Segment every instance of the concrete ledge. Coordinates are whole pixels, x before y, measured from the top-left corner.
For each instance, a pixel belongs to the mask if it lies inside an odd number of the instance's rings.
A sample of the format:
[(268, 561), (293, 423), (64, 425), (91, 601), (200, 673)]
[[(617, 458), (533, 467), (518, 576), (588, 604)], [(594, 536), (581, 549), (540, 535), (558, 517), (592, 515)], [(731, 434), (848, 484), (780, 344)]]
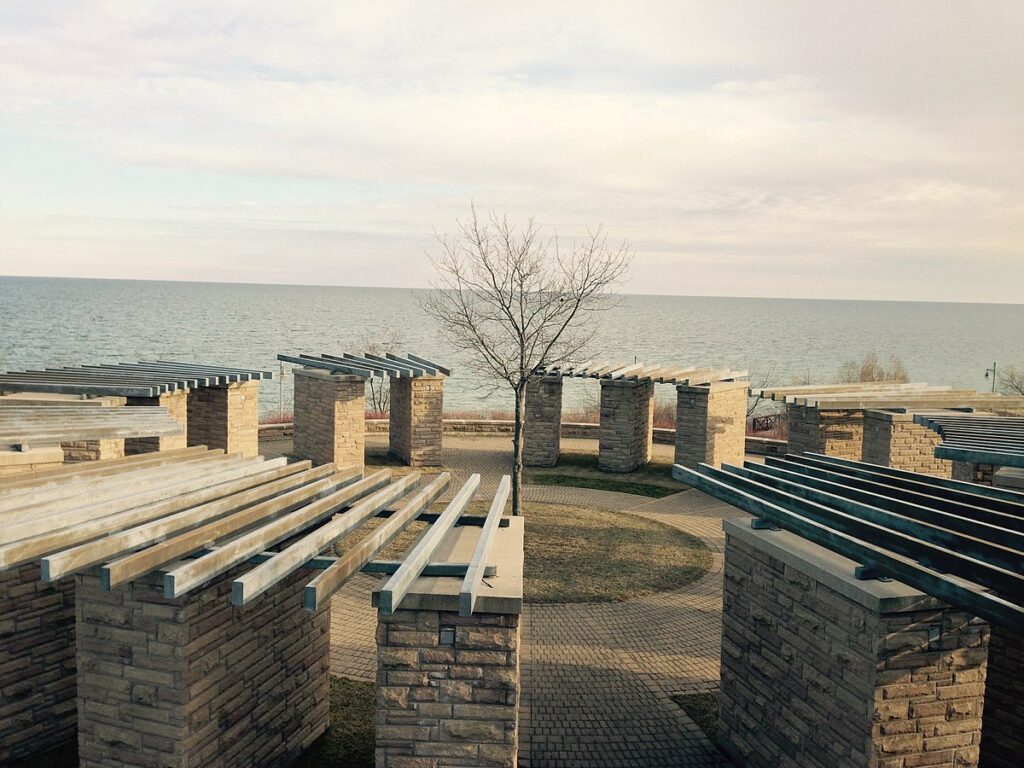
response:
[(942, 602), (898, 581), (860, 580), (854, 576), (857, 563), (787, 531), (757, 530), (750, 527), (751, 516), (723, 521), (723, 529), (728, 536), (732, 536), (818, 581), (855, 602), (876, 613), (889, 613), (931, 609), (944, 606)]
[(1006, 467), (1002, 467), (994, 470), (992, 486), (1024, 491), (1024, 468)]

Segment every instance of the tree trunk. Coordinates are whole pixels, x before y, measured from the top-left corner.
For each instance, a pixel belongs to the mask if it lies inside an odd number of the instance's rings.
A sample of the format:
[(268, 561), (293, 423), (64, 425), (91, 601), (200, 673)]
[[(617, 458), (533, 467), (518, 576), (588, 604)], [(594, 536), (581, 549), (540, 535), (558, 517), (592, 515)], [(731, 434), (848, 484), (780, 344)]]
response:
[(513, 442), (512, 496), (512, 516), (520, 515), (523, 473), (523, 437), (525, 417), (525, 401), (526, 385), (525, 380), (516, 390), (515, 415)]

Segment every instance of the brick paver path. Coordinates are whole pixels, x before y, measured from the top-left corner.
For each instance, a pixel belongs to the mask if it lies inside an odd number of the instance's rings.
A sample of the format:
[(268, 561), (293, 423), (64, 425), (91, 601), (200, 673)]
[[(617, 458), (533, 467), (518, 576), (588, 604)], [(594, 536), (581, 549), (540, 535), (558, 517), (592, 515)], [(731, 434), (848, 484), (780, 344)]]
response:
[[(718, 687), (721, 621), (723, 518), (737, 514), (734, 509), (691, 489), (659, 500), (596, 490), (551, 486), (526, 486), (525, 500), (576, 505), (642, 515), (681, 529), (703, 539), (713, 552), (713, 566), (702, 579), (684, 588), (617, 603), (527, 605), (523, 614), (521, 739), (520, 764), (526, 768), (605, 766), (720, 766), (728, 764), (699, 728), (670, 698), (672, 694), (711, 691)], [(359, 574), (337, 594), (332, 604), (331, 673), (369, 682), (374, 681), (376, 665), (374, 633), (377, 619), (369, 595), (377, 579)], [(454, 489), (472, 472), (482, 473), (482, 496), (493, 491), (508, 462), (511, 441), (504, 437), (445, 436), (444, 464), (453, 473)], [(596, 441), (563, 440), (563, 450), (596, 450)], [(368, 448), (386, 447), (386, 437), (367, 435)], [(655, 445), (656, 458), (671, 459), (672, 446)]]

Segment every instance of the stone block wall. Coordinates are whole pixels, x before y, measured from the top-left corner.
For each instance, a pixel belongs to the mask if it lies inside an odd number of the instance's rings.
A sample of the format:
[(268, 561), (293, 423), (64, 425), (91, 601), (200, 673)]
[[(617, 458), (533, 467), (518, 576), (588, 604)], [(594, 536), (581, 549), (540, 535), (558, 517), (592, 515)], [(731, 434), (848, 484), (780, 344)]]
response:
[(864, 416), (863, 461), (884, 466), (946, 478), (952, 477), (952, 461), (935, 458), (934, 451), (942, 443), (942, 439), (937, 432), (913, 422), (913, 414), (882, 411), (866, 411)]
[(985, 768), (1020, 768), (1024, 754), (1024, 638), (998, 626), (992, 626), (988, 657), (988, 671), (985, 691), (983, 729), (981, 744), (981, 765)]
[(50, 585), (40, 582), (40, 567), (34, 563), (0, 572), (0, 766), (16, 760), (25, 760), (74, 738), (76, 725), (75, 584), (70, 578)]
[(31, 447), (26, 450), (13, 450), (4, 446), (0, 446), (0, 478), (11, 475), (27, 474), (39, 470), (51, 469), (60, 466), (64, 461), (64, 452), (60, 446), (56, 445)]
[(975, 766), (979, 761), (989, 635), (988, 625), (895, 582), (857, 582), (853, 577), (854, 564), (787, 532), (752, 531), (747, 520), (727, 521), (723, 622), (720, 744), (738, 764), (755, 768), (790, 766), (804, 768), (907, 768), (938, 765)]
[(188, 447), (188, 403), (189, 391), (184, 389), (166, 393), (159, 396), (146, 398), (140, 397), (127, 397), (127, 406), (158, 406), (167, 409), (171, 416), (182, 425), (184, 432), (180, 435), (131, 438), (125, 439), (125, 454), (129, 455), (178, 449)]
[(560, 452), (563, 377), (550, 376), (533, 379), (527, 384), (525, 408), (523, 457), (525, 466), (552, 467), (557, 464)]
[(237, 453), (250, 457), (258, 455), (259, 381), (249, 381), (189, 390), (187, 403), (188, 445), (204, 445), (213, 449), (222, 449), (229, 453)]
[(329, 655), (330, 611), (325, 609), (311, 615), (301, 607), (301, 591), (310, 574), (299, 570), (248, 608), (234, 608), (230, 603), (230, 586), (234, 571), (179, 599), (164, 599), (160, 580), (154, 576), (105, 593), (95, 575), (77, 576), (79, 747), (82, 768), (173, 766), (183, 768), (287, 766), (325, 730), (329, 722)]
[(720, 467), (722, 463), (742, 465), (745, 451), (746, 418), (749, 382), (717, 382), (707, 386), (677, 386), (675, 462), (692, 469), (702, 462)]
[(440, 466), (442, 462), (443, 408), (444, 378), (440, 376), (421, 376), (423, 377), (390, 379), (390, 405), (389, 450), (409, 466)]
[(308, 459), (318, 465), (332, 462), (339, 466), (363, 466), (365, 459), (365, 379), (355, 376), (330, 374), (326, 371), (295, 369), (294, 374), (294, 451), (297, 458)]
[(813, 407), (788, 404), (787, 409), (789, 436), (789, 450), (793, 452), (815, 452), (850, 460), (861, 461), (863, 457), (864, 410), (823, 410)]
[(125, 454), (125, 439), (104, 439), (102, 440), (78, 441), (63, 442), (60, 444), (64, 454), (64, 463), (72, 463), (123, 458)]
[(612, 472), (629, 472), (647, 463), (652, 458), (653, 432), (654, 383), (650, 381), (601, 380), (599, 444), (599, 469)]
[(378, 614), (377, 733), (376, 765), (380, 768), (440, 768), (444, 766), (487, 766), (515, 768), (518, 754), (519, 658), (520, 631), (518, 615), (477, 613), (467, 618), (454, 613), (423, 610), (402, 611), (389, 615)]
[(989, 464), (976, 464), (971, 462), (955, 461), (952, 464), (952, 479), (960, 481), (986, 485), (992, 485), (996, 467)]

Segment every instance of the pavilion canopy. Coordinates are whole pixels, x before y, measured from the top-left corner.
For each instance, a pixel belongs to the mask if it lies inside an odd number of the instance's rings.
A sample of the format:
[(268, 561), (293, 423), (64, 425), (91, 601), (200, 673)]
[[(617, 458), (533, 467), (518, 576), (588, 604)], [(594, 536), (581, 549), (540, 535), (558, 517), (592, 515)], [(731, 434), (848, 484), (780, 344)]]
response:
[(896, 407), (934, 408), (955, 408), (960, 407), (1024, 409), (1024, 397), (980, 392), (970, 389), (955, 389), (949, 386), (937, 386), (921, 383), (872, 382), (868, 383), (852, 383), (751, 388), (751, 396), (822, 409), (880, 409)]
[(652, 381), (656, 383), (667, 383), (681, 385), (700, 386), (717, 382), (743, 380), (748, 376), (748, 372), (721, 368), (676, 366), (655, 364), (629, 363), (588, 362), (580, 365), (552, 366), (539, 369), (536, 375), (615, 380)]
[(238, 368), (166, 361), (91, 365), (0, 373), (0, 392), (43, 392), (100, 396), (111, 395), (134, 397), (155, 397), (168, 392), (272, 378), (272, 372)]
[(1024, 418), (1015, 418), (978, 414), (949, 412), (940, 414), (917, 413), (914, 417), (915, 422), (935, 431), (942, 437), (944, 443), (936, 448), (935, 454), (938, 458), (999, 466), (1024, 467)]
[(1024, 494), (816, 454), (789, 455), (784, 458), (768, 457), (764, 465), (748, 462), (743, 467), (724, 465), (721, 470), (702, 464), (695, 471), (675, 464), (673, 476), (758, 518), (758, 526), (783, 528), (861, 564), (863, 577), (883, 576), (897, 579), (934, 597), (1017, 632), (1024, 632)]
[(297, 355), (278, 354), (278, 360), (334, 373), (359, 376), (365, 378), (411, 378), (425, 376), (451, 376), (451, 370), (415, 354), (407, 353), (403, 356), (387, 352), (384, 356), (368, 353), (359, 354), (343, 353), (339, 356), (326, 354), (317, 355), (301, 354)]

